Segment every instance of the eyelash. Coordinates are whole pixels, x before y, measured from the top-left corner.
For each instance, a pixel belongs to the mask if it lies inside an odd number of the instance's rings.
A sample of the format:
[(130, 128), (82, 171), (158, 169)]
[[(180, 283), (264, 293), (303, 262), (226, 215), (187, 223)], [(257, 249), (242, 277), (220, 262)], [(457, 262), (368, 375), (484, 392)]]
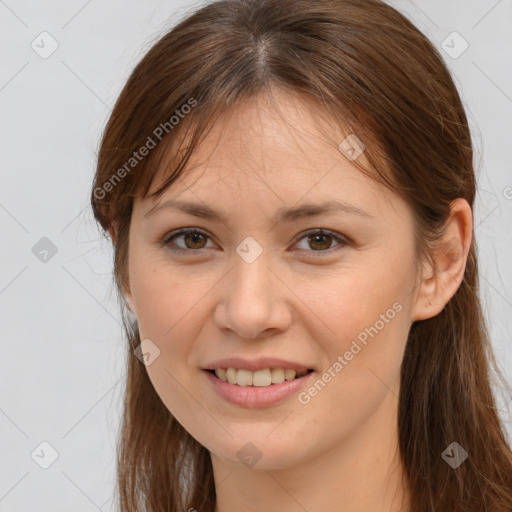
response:
[[(210, 239), (207, 233), (200, 229), (196, 228), (184, 228), (174, 231), (164, 237), (161, 244), (168, 247), (172, 251), (176, 253), (198, 252), (203, 250), (206, 248), (198, 249), (184, 249), (175, 245), (171, 245), (174, 239), (178, 238), (180, 236), (189, 234), (198, 233)], [(313, 253), (315, 257), (324, 255), (325, 253), (330, 254), (346, 246), (350, 243), (347, 239), (339, 235), (332, 231), (318, 228), (306, 231), (302, 237), (298, 239), (296, 243), (309, 236), (314, 235), (328, 235), (335, 239), (339, 242), (338, 249), (331, 248), (324, 250), (312, 250), (302, 249), (306, 251)]]

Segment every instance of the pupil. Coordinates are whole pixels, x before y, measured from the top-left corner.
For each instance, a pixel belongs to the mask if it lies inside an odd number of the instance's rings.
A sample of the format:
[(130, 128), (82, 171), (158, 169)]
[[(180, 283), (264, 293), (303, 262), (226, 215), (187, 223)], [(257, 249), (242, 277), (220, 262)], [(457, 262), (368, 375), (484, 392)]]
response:
[[(186, 239), (192, 238), (193, 239), (192, 244), (198, 243), (198, 238), (202, 237), (203, 235), (200, 233), (190, 233), (186, 235)], [(193, 248), (198, 248), (194, 246)]]
[[(331, 236), (327, 234), (315, 234), (310, 237), (310, 240), (312, 237), (313, 241), (313, 244), (317, 243), (317, 240), (322, 239), (327, 239)], [(324, 242), (324, 247), (320, 247), (323, 249), (329, 248), (330, 244), (328, 241), (326, 248)], [(318, 242), (321, 244), (322, 244), (322, 242)]]

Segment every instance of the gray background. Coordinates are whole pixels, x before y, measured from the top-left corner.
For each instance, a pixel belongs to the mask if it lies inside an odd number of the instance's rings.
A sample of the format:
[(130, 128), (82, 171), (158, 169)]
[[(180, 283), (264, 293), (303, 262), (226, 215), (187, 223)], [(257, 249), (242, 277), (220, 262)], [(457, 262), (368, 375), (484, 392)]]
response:
[[(124, 377), (124, 347), (115, 292), (111, 280), (112, 250), (100, 237), (87, 204), (100, 136), (113, 104), (136, 62), (177, 17), (198, 3), (173, 0), (159, 1), (94, 0), (44, 1), (0, 0), (0, 35), (2, 48), (0, 74), (1, 185), (0, 190), (0, 296), (2, 357), (0, 361), (0, 511), (17, 512), (31, 510), (58, 512), (71, 509), (77, 512), (113, 510), (115, 445)], [(438, 47), (449, 44), (452, 57), (442, 50), (464, 100), (475, 138), (477, 170), (480, 188), (475, 214), (476, 235), (479, 245), (482, 294), (496, 358), (510, 383), (512, 379), (511, 317), (512, 311), (510, 254), (512, 250), (512, 174), (510, 170), (512, 121), (512, 0), (409, 1), (391, 2), (408, 15)], [(510, 410), (503, 407), (512, 397), (498, 394), (498, 406), (512, 436)], [(38, 36), (46, 30), (59, 46), (47, 59), (39, 54), (52, 48), (50, 36)], [(46, 470), (39, 466), (50, 463), (53, 449), (39, 443), (47, 441), (59, 456)], [(458, 57), (463, 41), (451, 33), (456, 30), (470, 47)], [(41, 253), (49, 244), (47, 237), (58, 252)]]

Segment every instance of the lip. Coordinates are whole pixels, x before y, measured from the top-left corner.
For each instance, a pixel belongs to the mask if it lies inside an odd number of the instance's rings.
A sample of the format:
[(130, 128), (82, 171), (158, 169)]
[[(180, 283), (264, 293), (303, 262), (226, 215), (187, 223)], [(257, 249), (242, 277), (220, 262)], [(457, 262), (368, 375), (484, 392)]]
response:
[(219, 368), (228, 369), (226, 368), (244, 369), (252, 371), (275, 368), (292, 369), (296, 370), (297, 373), (307, 370), (312, 369), (316, 371), (316, 369), (311, 367), (305, 366), (300, 363), (273, 357), (264, 357), (252, 360), (245, 359), (240, 357), (233, 357), (212, 362), (202, 368), (204, 370), (214, 370)]
[[(252, 386), (240, 386), (236, 384), (231, 384), (220, 379), (213, 374), (206, 370), (201, 371), (206, 377), (213, 388), (219, 396), (232, 404), (248, 408), (260, 408), (267, 407), (278, 404), (296, 393), (310, 382), (311, 378), (317, 373), (313, 371), (299, 378), (289, 381), (284, 381), (283, 383), (260, 387)], [(222, 366), (217, 367), (222, 369)]]

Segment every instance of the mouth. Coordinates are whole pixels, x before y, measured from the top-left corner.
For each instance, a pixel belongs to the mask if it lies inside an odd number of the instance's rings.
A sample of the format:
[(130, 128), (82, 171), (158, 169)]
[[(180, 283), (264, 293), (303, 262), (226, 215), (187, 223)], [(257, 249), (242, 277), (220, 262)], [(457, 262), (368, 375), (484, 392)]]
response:
[(315, 370), (297, 366), (298, 370), (278, 368), (263, 368), (253, 371), (231, 368), (202, 369), (209, 386), (222, 399), (236, 406), (246, 408), (262, 408), (276, 406), (300, 392), (304, 388), (309, 385), (316, 374)]
[(286, 381), (290, 381), (302, 379), (314, 371), (314, 369), (306, 369), (298, 372), (292, 369), (276, 368), (269, 368), (255, 371), (251, 371), (246, 369), (226, 368), (219, 368), (215, 369), (204, 369), (204, 371), (209, 373), (218, 380), (242, 387), (271, 387), (281, 384)]

